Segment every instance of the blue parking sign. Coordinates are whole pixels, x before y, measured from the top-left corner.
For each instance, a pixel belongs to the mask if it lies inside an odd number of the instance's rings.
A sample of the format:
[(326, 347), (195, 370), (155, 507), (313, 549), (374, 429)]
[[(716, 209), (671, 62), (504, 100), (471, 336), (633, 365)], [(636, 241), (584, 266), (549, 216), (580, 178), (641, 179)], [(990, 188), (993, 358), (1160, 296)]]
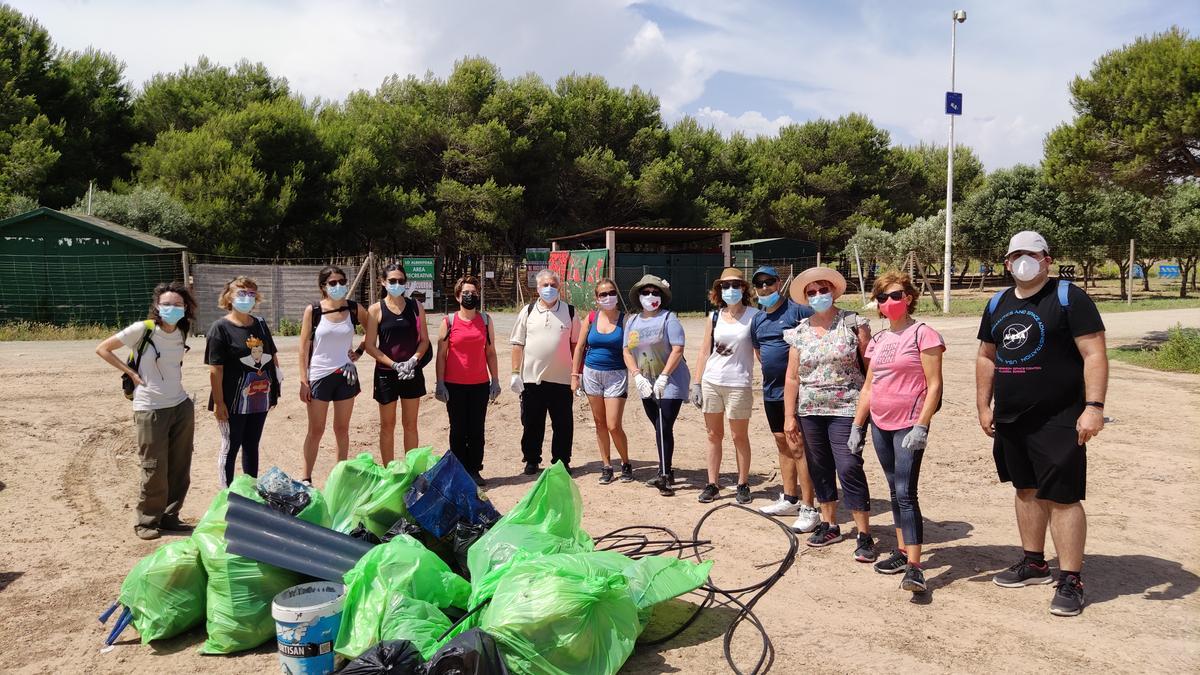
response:
[(962, 115), (962, 93), (958, 92), (946, 92), (945, 105), (945, 113), (951, 115)]

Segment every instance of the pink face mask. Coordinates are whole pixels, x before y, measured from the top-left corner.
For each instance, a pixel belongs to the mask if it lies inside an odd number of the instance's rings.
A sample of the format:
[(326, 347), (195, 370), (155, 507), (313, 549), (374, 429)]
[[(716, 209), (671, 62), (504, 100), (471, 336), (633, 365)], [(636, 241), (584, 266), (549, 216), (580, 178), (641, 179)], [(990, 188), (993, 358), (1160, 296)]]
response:
[(908, 308), (907, 303), (903, 300), (897, 300), (889, 299), (880, 306), (880, 310), (883, 315), (889, 319), (894, 321), (902, 319), (908, 313)]

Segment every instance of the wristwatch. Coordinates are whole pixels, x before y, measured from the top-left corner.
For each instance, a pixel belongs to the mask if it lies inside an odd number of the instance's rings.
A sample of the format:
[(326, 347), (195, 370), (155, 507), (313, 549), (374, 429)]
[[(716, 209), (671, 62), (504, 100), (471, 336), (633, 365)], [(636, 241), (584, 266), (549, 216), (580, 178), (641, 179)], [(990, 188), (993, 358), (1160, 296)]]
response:
[(1104, 406), (1104, 402), (1094, 401), (1086, 401), (1085, 404), (1086, 407), (1094, 407), (1103, 410)]

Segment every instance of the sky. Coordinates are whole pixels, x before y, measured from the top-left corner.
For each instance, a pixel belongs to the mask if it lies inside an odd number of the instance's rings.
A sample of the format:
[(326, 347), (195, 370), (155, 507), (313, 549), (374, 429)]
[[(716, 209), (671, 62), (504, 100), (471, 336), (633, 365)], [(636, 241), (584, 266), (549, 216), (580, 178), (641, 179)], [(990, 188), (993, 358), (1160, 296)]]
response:
[(5, 0), (46, 27), (59, 47), (76, 50), (92, 47), (114, 54), (126, 64), (126, 77), (136, 88), (155, 73), (174, 71), (204, 55), (226, 65), (243, 58), (261, 62), (303, 96), (340, 99), (357, 89), (374, 90), (390, 74), (447, 76), (456, 60), (480, 54), (498, 65), (506, 78), (534, 72), (550, 83), (569, 73), (596, 73), (620, 87), (638, 86), (656, 93), (668, 124), (687, 114), (723, 133), (774, 134), (782, 125), (861, 112), (890, 132), (894, 143), (947, 143), (948, 120), (944, 113), (944, 92), (950, 89), (951, 11), (964, 8), (968, 19), (957, 27), (956, 90), (963, 93), (963, 114), (955, 121), (955, 141), (973, 147), (989, 170), (1041, 160), (1044, 135), (1072, 117), (1068, 86), (1075, 76), (1087, 73), (1096, 57), (1176, 24), (1194, 32), (1200, 28), (1200, 4), (1192, 0), (990, 0), (952, 2), (836, 0), (525, 0), (465, 2), (431, 0)]

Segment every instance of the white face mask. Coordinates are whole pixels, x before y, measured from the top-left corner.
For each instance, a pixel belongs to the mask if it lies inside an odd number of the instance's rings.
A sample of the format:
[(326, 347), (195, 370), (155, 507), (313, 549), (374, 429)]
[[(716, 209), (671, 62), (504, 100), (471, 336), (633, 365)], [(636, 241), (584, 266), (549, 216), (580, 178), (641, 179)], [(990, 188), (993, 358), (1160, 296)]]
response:
[(618, 298), (615, 296), (602, 296), (597, 299), (597, 304), (601, 309), (606, 310), (614, 309), (617, 305)]
[(1036, 278), (1040, 272), (1040, 262), (1031, 256), (1026, 254), (1021, 256), (1011, 264), (1011, 272), (1015, 279), (1024, 282), (1029, 282)]
[(652, 295), (641, 295), (639, 298), (641, 305), (645, 311), (650, 312), (657, 310), (661, 304), (661, 297)]

